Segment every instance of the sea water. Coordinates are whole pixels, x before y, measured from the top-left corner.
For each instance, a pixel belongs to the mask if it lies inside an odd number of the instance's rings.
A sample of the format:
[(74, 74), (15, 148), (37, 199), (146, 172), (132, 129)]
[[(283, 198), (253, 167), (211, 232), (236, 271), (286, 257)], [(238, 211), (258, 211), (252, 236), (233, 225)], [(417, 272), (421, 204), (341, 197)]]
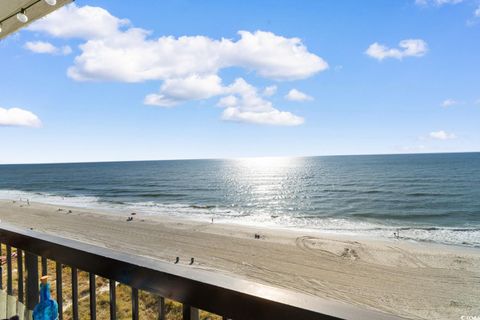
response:
[(268, 227), (316, 229), (323, 232), (364, 235), (378, 237), (393, 237), (393, 232), (399, 232), (401, 239), (480, 247), (480, 153), (449, 154), (374, 155), (362, 156), (336, 156), (293, 158), (267, 158), (118, 162), (59, 164), (0, 165), (0, 199), (25, 200), (113, 211), (121, 214), (133, 211), (149, 215), (170, 216), (199, 220), (244, 224)]

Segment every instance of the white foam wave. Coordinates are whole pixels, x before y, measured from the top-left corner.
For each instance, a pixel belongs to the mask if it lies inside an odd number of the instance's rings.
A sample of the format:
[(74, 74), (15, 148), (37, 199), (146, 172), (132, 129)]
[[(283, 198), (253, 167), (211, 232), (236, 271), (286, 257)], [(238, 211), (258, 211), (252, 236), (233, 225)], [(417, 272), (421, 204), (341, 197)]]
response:
[(0, 190), (0, 199), (6, 200), (19, 201), (28, 201), (55, 205), (66, 206), (92, 208), (99, 208), (103, 207), (103, 206), (97, 197), (87, 196), (82, 196), (68, 197), (47, 193), (30, 192), (15, 190)]
[(216, 222), (229, 224), (233, 223), (252, 226), (262, 226), (274, 228), (287, 228), (317, 230), (329, 233), (360, 235), (379, 238), (393, 238), (393, 232), (400, 232), (400, 238), (407, 240), (435, 242), (439, 243), (472, 246), (480, 247), (480, 228), (463, 228), (465, 229), (432, 226), (432, 227), (405, 225), (397, 225), (393, 226), (355, 219), (341, 218), (326, 218), (298, 217), (285, 214), (273, 215), (266, 210), (259, 210), (246, 212), (233, 207), (198, 206), (183, 204), (164, 204), (151, 201), (147, 202), (133, 202), (120, 204), (103, 201), (96, 197), (86, 196), (65, 197), (53, 194), (28, 192), (15, 190), (0, 190), (0, 199), (29, 201), (56, 205), (89, 208), (97, 210), (103, 210), (115, 213), (136, 212), (146, 215), (175, 217), (201, 221), (210, 221), (213, 217)]

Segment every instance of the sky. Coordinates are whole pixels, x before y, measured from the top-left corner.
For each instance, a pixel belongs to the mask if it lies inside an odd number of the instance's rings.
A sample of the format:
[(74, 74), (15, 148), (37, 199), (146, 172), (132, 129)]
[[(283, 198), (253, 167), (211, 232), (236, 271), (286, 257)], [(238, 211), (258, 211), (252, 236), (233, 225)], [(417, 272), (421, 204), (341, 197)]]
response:
[(146, 1), (78, 0), (21, 30), (0, 42), (0, 163), (31, 163), (253, 157), (480, 151), (480, 0), (329, 1), (285, 0), (240, 1), (206, 0)]

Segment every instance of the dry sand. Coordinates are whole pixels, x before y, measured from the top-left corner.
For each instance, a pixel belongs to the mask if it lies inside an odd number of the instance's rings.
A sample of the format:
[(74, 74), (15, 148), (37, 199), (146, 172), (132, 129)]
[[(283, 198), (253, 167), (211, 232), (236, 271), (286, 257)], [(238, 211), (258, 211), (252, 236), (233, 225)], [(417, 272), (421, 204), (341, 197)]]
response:
[[(413, 319), (459, 319), (463, 316), (480, 316), (480, 249), (410, 242), (393, 239), (380, 240), (325, 234), (319, 231), (278, 230), (197, 222), (170, 218), (135, 215), (133, 221), (127, 222), (128, 214), (114, 214), (84, 209), (63, 207), (34, 203), (28, 205), (22, 202), (0, 201), (0, 221), (20, 227), (28, 228), (127, 252), (173, 262), (178, 255), (181, 259), (179, 263), (189, 264), (191, 256), (195, 258), (195, 267), (216, 270), (223, 273), (309, 294), (332, 299)], [(255, 239), (254, 233), (261, 234), (261, 239)]]

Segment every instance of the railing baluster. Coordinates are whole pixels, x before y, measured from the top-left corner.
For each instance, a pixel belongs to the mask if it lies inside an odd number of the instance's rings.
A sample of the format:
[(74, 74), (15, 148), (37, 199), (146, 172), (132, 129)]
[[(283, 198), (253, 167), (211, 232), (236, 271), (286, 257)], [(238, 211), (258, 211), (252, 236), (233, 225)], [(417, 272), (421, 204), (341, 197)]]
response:
[(62, 294), (63, 288), (62, 281), (62, 264), (58, 262), (56, 262), (56, 287), (57, 299), (59, 314), (59, 320), (63, 320), (63, 298)]
[(190, 319), (195, 320), (199, 320), (199, 309), (192, 307), (190, 308), (191, 312)]
[(11, 250), (11, 246), (9, 245), (8, 244), (6, 248), (7, 268), (7, 293), (8, 295), (12, 295), (13, 290), (12, 281), (12, 267)]
[(184, 304), (182, 305), (183, 309), (182, 316), (183, 314), (183, 320), (190, 320), (190, 307), (188, 305)]
[(199, 318), (199, 310), (196, 308), (191, 307), (185, 304), (183, 304), (183, 320), (198, 320)]
[(96, 278), (94, 273), (89, 273), (89, 283), (90, 303), (90, 319), (92, 320), (96, 320)]
[(72, 314), (73, 320), (77, 320), (79, 319), (78, 306), (78, 285), (77, 268), (75, 267), (71, 267), (72, 285)]
[(159, 300), (159, 316), (158, 320), (165, 320), (165, 301), (164, 297), (160, 297)]
[(17, 250), (17, 272), (18, 292), (18, 300), (22, 303), (24, 303), (24, 291), (23, 264), (23, 254), (22, 250), (18, 249)]
[(112, 320), (116, 320), (116, 283), (115, 281), (110, 279), (109, 281), (109, 285), (110, 303), (110, 319)]
[(13, 284), (12, 263), (12, 249), (10, 245), (7, 245), (7, 287), (6, 308), (6, 318), (9, 318), (15, 315), (16, 308), (15, 307), (15, 301), (13, 295)]
[(138, 289), (132, 287), (132, 298), (131, 296), (132, 302), (132, 320), (138, 320), (139, 318), (139, 302), (138, 293)]
[[(3, 267), (1, 263), (0, 264), (0, 289), (3, 289)], [(3, 246), (0, 242), (0, 256), (2, 256), (2, 248)]]
[(38, 256), (28, 252), (27, 251), (25, 255), (26, 277), (26, 306), (27, 310), (33, 310), (39, 299), (39, 289), (38, 266)]
[(42, 272), (42, 276), (44, 276), (48, 275), (47, 258), (42, 256), (41, 258)]

